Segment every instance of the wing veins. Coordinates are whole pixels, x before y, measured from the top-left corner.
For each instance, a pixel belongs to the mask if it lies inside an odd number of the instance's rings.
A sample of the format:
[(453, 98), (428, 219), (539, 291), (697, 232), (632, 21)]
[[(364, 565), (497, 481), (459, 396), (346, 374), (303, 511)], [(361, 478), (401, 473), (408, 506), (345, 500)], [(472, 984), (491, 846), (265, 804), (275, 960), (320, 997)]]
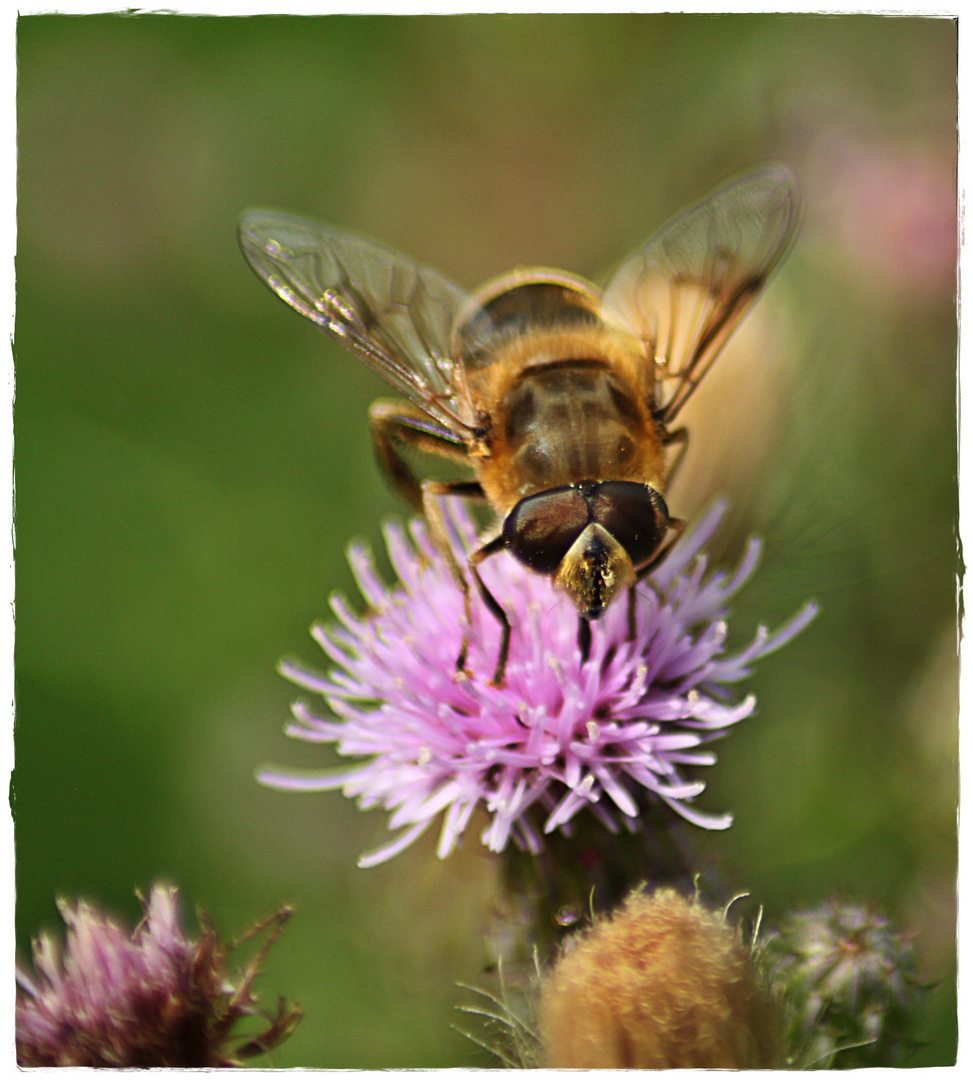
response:
[(280, 297), (352, 353), (458, 439), (468, 443), (474, 434), (472, 401), (462, 380), (458, 381), (448, 347), (453, 318), (468, 302), (467, 295), (436, 273), (378, 244), (289, 215), (253, 210), (240, 221), (240, 243), (251, 266)]
[(656, 363), (653, 412), (664, 425), (673, 420), (711, 368), (731, 334), (785, 254), (794, 235), (798, 217), (796, 183), (787, 169), (776, 167), (737, 180), (671, 221), (657, 236), (621, 264), (605, 288), (605, 312), (645, 342), (647, 359)]
[(748, 305), (763, 286), (763, 276), (757, 276), (741, 281), (725, 300), (700, 301), (698, 344), (683, 367), (667, 377), (677, 381), (667, 400), (659, 411), (659, 417), (666, 423), (670, 422), (683, 407), (716, 361), (737, 324), (746, 312)]

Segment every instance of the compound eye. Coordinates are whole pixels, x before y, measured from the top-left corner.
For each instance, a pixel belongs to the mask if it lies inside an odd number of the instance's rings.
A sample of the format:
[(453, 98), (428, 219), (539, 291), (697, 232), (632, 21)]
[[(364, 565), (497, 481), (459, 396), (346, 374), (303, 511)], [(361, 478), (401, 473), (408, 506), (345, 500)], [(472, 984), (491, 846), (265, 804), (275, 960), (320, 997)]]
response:
[(624, 481), (610, 481), (599, 484), (591, 498), (592, 513), (594, 520), (604, 527), (625, 549), (636, 569), (648, 563), (659, 548), (669, 527), (669, 518), (666, 504), (659, 493), (647, 485)]
[(575, 488), (563, 487), (526, 497), (517, 504), (506, 518), (503, 525), (503, 538), (508, 549), (523, 563), (531, 569), (544, 574), (553, 574), (574, 542), (588, 524), (590, 519), (588, 504), (582, 494)]

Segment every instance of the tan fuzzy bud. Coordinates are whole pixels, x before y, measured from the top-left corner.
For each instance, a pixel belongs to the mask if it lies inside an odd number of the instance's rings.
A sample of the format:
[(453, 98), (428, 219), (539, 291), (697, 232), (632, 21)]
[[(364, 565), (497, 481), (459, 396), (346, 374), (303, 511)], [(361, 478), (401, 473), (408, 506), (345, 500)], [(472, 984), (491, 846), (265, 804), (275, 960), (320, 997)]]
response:
[(539, 1010), (542, 1065), (551, 1068), (767, 1068), (781, 1065), (779, 1010), (762, 987), (749, 950), (723, 918), (667, 889), (650, 896), (636, 892), (612, 917), (597, 922), (589, 932), (570, 943), (542, 987)]

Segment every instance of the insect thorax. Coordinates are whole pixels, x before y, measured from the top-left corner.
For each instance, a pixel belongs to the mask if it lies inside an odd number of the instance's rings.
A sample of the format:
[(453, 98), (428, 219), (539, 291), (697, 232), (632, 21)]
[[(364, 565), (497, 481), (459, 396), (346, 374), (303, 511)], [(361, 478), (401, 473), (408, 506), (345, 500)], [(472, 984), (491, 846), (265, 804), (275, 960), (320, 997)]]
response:
[(504, 513), (527, 494), (581, 481), (636, 480), (661, 488), (664, 480), (664, 457), (655, 423), (649, 409), (651, 383), (643, 372), (651, 369), (603, 325), (571, 330), (531, 330), (498, 349), (493, 363), (478, 372), (470, 382), (476, 397), (488, 403), (491, 416), (490, 455), (476, 463), (480, 480), (494, 505)]

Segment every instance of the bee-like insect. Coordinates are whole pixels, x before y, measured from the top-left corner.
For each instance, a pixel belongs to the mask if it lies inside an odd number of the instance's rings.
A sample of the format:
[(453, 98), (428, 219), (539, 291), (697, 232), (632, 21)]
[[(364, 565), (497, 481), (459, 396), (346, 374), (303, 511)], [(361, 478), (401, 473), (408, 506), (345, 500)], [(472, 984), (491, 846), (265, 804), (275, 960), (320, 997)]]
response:
[[(790, 245), (798, 215), (795, 183), (787, 169), (775, 167), (735, 181), (675, 219), (620, 264), (603, 291), (580, 277), (544, 268), (519, 269), (467, 294), (434, 271), (366, 239), (285, 214), (251, 210), (239, 222), (239, 240), (247, 261), (275, 293), (386, 379), (407, 400), (375, 403), (369, 412), (377, 458), (401, 493), (426, 515), (432, 534), (466, 599), (467, 626), (470, 618), (469, 585), (450, 544), (440, 496), (485, 497), (502, 520), (498, 535), (469, 555), (468, 568), (478, 591), (503, 630), (493, 682), (503, 682), (512, 628), (506, 613), (484, 583), (477, 566), (487, 557), (506, 550), (533, 571), (548, 575), (573, 601), (579, 613), (579, 643), (585, 660), (590, 648), (590, 621), (598, 619), (621, 590), (628, 589), (630, 626), (634, 634), (634, 590), (637, 579), (661, 561), (683, 524), (669, 515), (663, 492), (687, 444), (686, 430), (671, 425)], [(409, 447), (463, 461), (473, 469), (473, 480), (448, 482), (419, 479), (405, 457)], [(466, 634), (456, 669), (466, 668)]]

